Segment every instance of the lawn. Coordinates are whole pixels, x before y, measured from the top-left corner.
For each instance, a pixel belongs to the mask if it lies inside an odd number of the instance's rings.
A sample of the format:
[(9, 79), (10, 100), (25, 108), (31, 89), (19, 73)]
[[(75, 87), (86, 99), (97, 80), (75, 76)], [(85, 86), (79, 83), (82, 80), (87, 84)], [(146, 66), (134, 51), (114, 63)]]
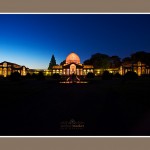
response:
[(143, 79), (123, 81), (119, 79), (117, 80), (101, 80), (84, 84), (63, 84), (52, 82), (49, 80), (22, 80), (18, 81), (0, 80), (0, 89), (1, 93), (0, 104), (0, 116), (1, 120), (0, 127), (0, 135), (150, 135), (150, 120), (149, 122), (150, 114), (150, 79)]

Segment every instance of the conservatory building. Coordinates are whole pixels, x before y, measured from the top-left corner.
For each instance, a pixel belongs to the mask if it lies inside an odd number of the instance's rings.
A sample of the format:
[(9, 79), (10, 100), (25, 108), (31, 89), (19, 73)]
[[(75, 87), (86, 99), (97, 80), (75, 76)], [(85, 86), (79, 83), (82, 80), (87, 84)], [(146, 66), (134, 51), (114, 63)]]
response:
[(52, 71), (53, 75), (54, 73), (58, 73), (62, 75), (69, 75), (73, 74), (80, 75), (85, 75), (89, 72), (94, 72), (94, 70), (92, 69), (94, 69), (93, 65), (84, 65), (80, 63), (80, 59), (78, 55), (72, 52), (73, 53), (71, 53), (66, 57), (66, 61), (64, 65), (54, 66), (53, 65)]
[[(80, 63), (80, 59), (78, 55), (77, 54), (72, 52), (66, 58), (65, 64), (63, 65), (61, 65), (53, 66), (52, 70), (52, 74), (57, 73), (59, 73), (61, 75), (69, 75), (73, 74), (80, 75), (87, 75), (89, 71), (90, 72), (94, 73), (97, 76), (102, 75), (104, 71), (104, 70), (104, 69), (100, 68), (94, 68), (93, 65), (85, 65)], [(118, 73), (122, 75), (129, 71), (133, 71), (136, 72), (140, 77), (143, 74), (150, 74), (150, 67), (145, 64), (138, 61), (137, 63), (131, 64), (130, 63), (126, 64), (122, 64), (120, 67), (116, 68), (111, 68), (105, 69), (106, 70), (107, 70), (111, 73), (115, 74)]]

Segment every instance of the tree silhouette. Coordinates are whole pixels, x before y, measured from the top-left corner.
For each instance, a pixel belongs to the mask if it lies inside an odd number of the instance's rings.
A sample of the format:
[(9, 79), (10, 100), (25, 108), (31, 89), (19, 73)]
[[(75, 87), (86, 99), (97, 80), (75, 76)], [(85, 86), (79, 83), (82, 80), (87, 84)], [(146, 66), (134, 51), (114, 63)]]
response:
[(111, 56), (110, 59), (111, 66), (109, 67), (114, 68), (120, 67), (121, 63), (120, 57), (116, 56)]
[(148, 65), (150, 65), (150, 53), (142, 51), (138, 51), (138, 52), (131, 54), (131, 59), (134, 63), (138, 63), (136, 62), (140, 61), (147, 64)]
[(64, 65), (66, 62), (66, 60), (63, 60), (60, 64), (60, 65)]
[(97, 54), (93, 54), (90, 59), (84, 61), (84, 64), (89, 65), (93, 65), (95, 69), (96, 68), (100, 68), (105, 69), (109, 68), (110, 64), (110, 57), (108, 55), (99, 53), (95, 53)]
[(83, 62), (85, 66), (86, 65), (92, 65), (92, 63), (90, 59), (88, 59)]
[(130, 57), (126, 57), (122, 59), (122, 63), (124, 64), (128, 64), (132, 63), (132, 61)]
[(52, 67), (56, 65), (56, 61), (54, 55), (52, 55), (51, 60), (49, 64), (48, 70), (52, 69)]

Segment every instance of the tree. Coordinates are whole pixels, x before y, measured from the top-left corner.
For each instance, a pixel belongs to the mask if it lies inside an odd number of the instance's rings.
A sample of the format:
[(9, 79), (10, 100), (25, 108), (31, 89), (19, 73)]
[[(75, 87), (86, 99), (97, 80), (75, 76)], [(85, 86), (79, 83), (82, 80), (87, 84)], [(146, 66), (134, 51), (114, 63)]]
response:
[(63, 60), (60, 64), (60, 65), (64, 65), (66, 62), (66, 60)]
[(49, 64), (48, 70), (52, 69), (52, 67), (56, 65), (56, 61), (54, 55), (52, 55), (51, 60)]
[(137, 51), (139, 52), (132, 53), (130, 57), (126, 57), (122, 59), (123, 64), (138, 63), (136, 62), (141, 61), (143, 63), (148, 64), (146, 65), (150, 66), (150, 53), (142, 51)]
[(110, 57), (108, 55), (99, 53), (97, 53), (93, 55), (92, 54), (91, 58), (85, 61), (84, 62), (85, 65), (93, 65), (95, 69), (96, 68), (100, 68), (105, 69), (109, 68), (110, 64)]
[(86, 65), (92, 65), (91, 61), (92, 60), (88, 59), (83, 62), (85, 66)]
[(130, 57), (126, 57), (122, 59), (122, 63), (124, 64), (128, 64), (132, 63), (132, 61)]
[(134, 63), (138, 63), (136, 62), (140, 61), (147, 64), (148, 65), (150, 65), (150, 53), (142, 51), (138, 51), (138, 52), (131, 54), (131, 58)]
[(116, 68), (120, 67), (121, 63), (121, 61), (119, 57), (117, 56), (111, 56), (110, 59), (111, 66), (112, 68)]
[(92, 62), (94, 67), (96, 68), (100, 68), (105, 69), (109, 68), (110, 62), (110, 57), (108, 55), (99, 53), (97, 53), (93, 55), (92, 54), (91, 61)]

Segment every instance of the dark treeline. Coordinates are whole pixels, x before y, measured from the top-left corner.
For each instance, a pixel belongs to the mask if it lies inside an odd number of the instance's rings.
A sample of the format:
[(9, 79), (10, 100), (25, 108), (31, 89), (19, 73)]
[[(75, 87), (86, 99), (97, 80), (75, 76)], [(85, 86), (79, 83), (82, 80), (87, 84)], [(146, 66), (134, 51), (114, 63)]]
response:
[(105, 69), (110, 68), (116, 68), (120, 67), (121, 64), (136, 63), (139, 61), (141, 61), (143, 63), (148, 64), (146, 65), (150, 66), (150, 53), (142, 51), (138, 51), (138, 52), (131, 54), (131, 56), (130, 57), (126, 57), (121, 60), (122, 59), (118, 56), (110, 56), (105, 54), (99, 53), (93, 54), (90, 59), (85, 60), (84, 63), (86, 65), (93, 65), (95, 69), (96, 68), (101, 68)]

